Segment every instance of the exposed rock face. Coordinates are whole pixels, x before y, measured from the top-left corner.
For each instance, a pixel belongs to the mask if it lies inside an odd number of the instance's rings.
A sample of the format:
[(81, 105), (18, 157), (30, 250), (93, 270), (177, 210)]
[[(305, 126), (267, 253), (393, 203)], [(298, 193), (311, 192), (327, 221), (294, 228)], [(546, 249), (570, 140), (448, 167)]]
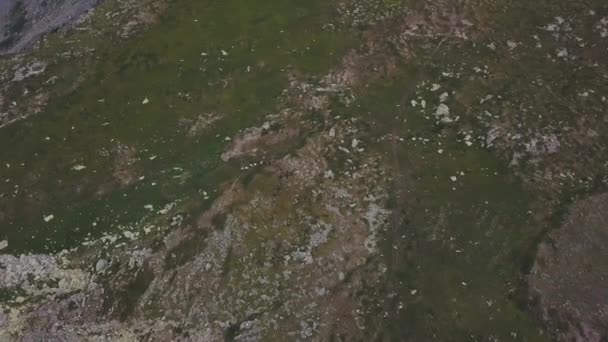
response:
[(31, 46), (39, 38), (46, 33), (68, 26), (74, 23), (84, 14), (97, 4), (100, 0), (1, 0), (0, 5), (0, 54), (4, 54), (19, 53)]
[(608, 336), (608, 248), (608, 194), (604, 193), (579, 201), (572, 206), (563, 226), (549, 234), (547, 241), (540, 245), (535, 264), (530, 275), (529, 284), (531, 293), (536, 300), (543, 319), (552, 323), (551, 328), (560, 340), (569, 341), (604, 341)]

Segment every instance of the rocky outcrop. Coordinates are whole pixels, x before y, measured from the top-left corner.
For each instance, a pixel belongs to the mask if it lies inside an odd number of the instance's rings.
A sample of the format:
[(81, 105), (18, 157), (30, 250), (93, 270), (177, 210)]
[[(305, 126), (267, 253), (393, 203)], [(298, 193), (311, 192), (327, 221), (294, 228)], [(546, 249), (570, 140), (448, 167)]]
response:
[(22, 52), (33, 44), (46, 33), (54, 31), (73, 24), (79, 20), (82, 16), (100, 2), (98, 0), (3, 0), (0, 3), (0, 24), (0, 54), (10, 54)]

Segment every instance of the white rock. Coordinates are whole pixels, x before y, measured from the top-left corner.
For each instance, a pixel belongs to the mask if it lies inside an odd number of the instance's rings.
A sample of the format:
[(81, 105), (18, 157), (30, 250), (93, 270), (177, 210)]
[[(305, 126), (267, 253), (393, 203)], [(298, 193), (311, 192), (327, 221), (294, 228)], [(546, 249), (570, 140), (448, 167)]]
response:
[(109, 265), (107, 260), (103, 259), (99, 259), (96, 264), (95, 267), (96, 272), (99, 273), (103, 272), (104, 270), (108, 268)]
[(86, 166), (82, 165), (75, 165), (72, 169), (76, 171), (80, 171), (86, 169)]
[(149, 103), (149, 99), (147, 97), (142, 101), (142, 105), (143, 103), (144, 105)]
[(43, 217), (43, 218), (45, 222), (49, 222), (54, 219), (54, 215), (52, 214), (48, 215), (47, 215)]
[(484, 104), (485, 102), (490, 100), (493, 99), (494, 95), (490, 94), (487, 95), (483, 98), (480, 100), (480, 104)]
[(568, 56), (568, 52), (566, 48), (560, 48), (562, 49), (558, 49), (556, 53), (557, 57), (564, 58)]
[(333, 137), (331, 138), (335, 137), (336, 133), (335, 128), (332, 127), (329, 132), (329, 137)]
[(450, 110), (448, 106), (442, 103), (438, 107), (435, 114), (437, 116), (445, 116), (450, 114)]
[(346, 153), (350, 153), (350, 152), (347, 148), (340, 146), (339, 145), (338, 149), (343, 152)]
[(2, 250), (8, 247), (8, 242), (7, 240), (3, 240), (1, 241), (0, 242), (0, 250)]
[(457, 181), (457, 177), (455, 176), (451, 176), (450, 179), (452, 182), (456, 182)]

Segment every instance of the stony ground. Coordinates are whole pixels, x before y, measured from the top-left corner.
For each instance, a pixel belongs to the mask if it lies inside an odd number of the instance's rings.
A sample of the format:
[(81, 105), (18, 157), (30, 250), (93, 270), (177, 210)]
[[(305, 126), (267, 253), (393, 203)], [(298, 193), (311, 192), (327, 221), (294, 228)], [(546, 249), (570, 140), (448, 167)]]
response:
[(608, 338), (606, 275), (608, 148), (608, 6), (601, 1), (394, 0), (266, 1), (109, 0), (48, 2), (10, 1), (0, 3), (0, 18), (13, 18), (0, 30), (3, 55), (0, 66), (0, 341), (282, 341), (287, 340), (338, 341), (602, 341)]

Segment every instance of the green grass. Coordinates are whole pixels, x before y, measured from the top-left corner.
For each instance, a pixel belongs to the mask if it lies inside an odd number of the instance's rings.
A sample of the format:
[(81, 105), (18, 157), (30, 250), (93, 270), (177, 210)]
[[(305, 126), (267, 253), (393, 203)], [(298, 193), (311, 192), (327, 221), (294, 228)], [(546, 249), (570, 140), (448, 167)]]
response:
[[(207, 1), (199, 2), (177, 1), (172, 3), (161, 22), (142, 34), (119, 44), (97, 39), (82, 44), (96, 44), (97, 60), (83, 64), (88, 70), (61, 63), (51, 65), (50, 71), (61, 76), (66, 85), (80, 74), (87, 75), (86, 80), (76, 91), (52, 100), (45, 112), (0, 130), (0, 145), (17, 147), (1, 150), (0, 159), (12, 167), (3, 169), (3, 178), (10, 181), (0, 184), (0, 193), (11, 194), (17, 184), (20, 190), (14, 199), (8, 200), (9, 218), (0, 231), (0, 236), (10, 241), (10, 252), (39, 251), (54, 251), (77, 245), (84, 235), (98, 236), (120, 224), (127, 225), (145, 213), (144, 204), (157, 204), (193, 195), (200, 188), (215, 189), (224, 178), (237, 172), (220, 164), (218, 157), (225, 144), (223, 138), (254, 124), (278, 108), (281, 91), (287, 86), (287, 71), (313, 75), (325, 72), (353, 42), (350, 36), (339, 31), (325, 31), (320, 27), (333, 16), (331, 6), (321, 1), (294, 2), (282, 0), (248, 2), (234, 0), (221, 2)], [(100, 157), (101, 149), (112, 151), (117, 143), (137, 149), (135, 165), (146, 181), (102, 195), (97, 194), (99, 187), (111, 179), (112, 158)], [(178, 126), (178, 120), (212, 112), (224, 115), (210, 133), (190, 140)], [(173, 167), (181, 167), (190, 174), (189, 178), (178, 181), (165, 173)], [(62, 48), (60, 41), (53, 41), (41, 54)], [(98, 216), (108, 221), (93, 228), (91, 223)], [(49, 223), (42, 221), (43, 215), (52, 213), (57, 217)], [(80, 173), (70, 169), (77, 164), (87, 165)], [(142, 105), (143, 98), (149, 98), (150, 104)], [(38, 194), (39, 200), (29, 198), (32, 193)], [(158, 182), (158, 187), (149, 186), (150, 182)], [(153, 161), (147, 160), (153, 155), (158, 157)], [(186, 100), (180, 93), (191, 95)]]
[[(381, 304), (378, 310), (370, 312), (370, 320), (385, 338), (397, 340), (426, 341), (431, 340), (448, 341), (487, 340), (492, 338), (531, 341), (544, 341), (538, 327), (519, 302), (521, 271), (534, 241), (542, 229), (531, 219), (528, 194), (506, 167), (506, 163), (487, 150), (468, 146), (456, 141), (458, 136), (453, 128), (437, 126), (433, 120), (427, 120), (408, 103), (414, 97), (416, 84), (435, 75), (434, 68), (426, 66), (407, 67), (395, 80), (370, 88), (357, 104), (356, 115), (372, 125), (369, 140), (389, 132), (405, 140), (395, 144), (384, 141), (370, 147), (386, 156), (399, 175), (394, 188), (393, 210), (400, 218), (385, 235), (383, 254), (389, 266), (385, 290), (371, 294)], [(412, 141), (411, 137), (429, 138), (429, 142)], [(392, 312), (388, 319), (378, 320), (385, 312)], [(437, 153), (438, 148), (445, 150), (442, 154)], [(458, 176), (454, 183), (450, 176)]]

